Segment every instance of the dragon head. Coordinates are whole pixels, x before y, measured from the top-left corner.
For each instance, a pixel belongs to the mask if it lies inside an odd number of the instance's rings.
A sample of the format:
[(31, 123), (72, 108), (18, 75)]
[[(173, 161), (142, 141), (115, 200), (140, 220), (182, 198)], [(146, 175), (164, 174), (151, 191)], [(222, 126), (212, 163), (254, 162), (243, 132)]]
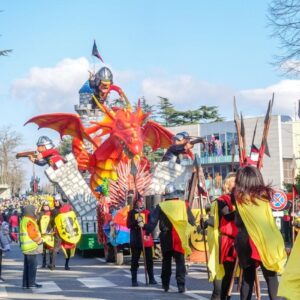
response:
[(143, 135), (142, 127), (145, 120), (149, 115), (144, 113), (141, 108), (139, 104), (134, 112), (131, 108), (122, 109), (118, 109), (115, 111), (109, 110), (104, 106), (102, 106), (103, 111), (106, 115), (99, 125), (101, 126), (102, 130), (102, 135), (109, 134), (112, 139), (117, 143), (121, 144), (125, 152), (129, 156), (134, 156), (142, 154), (144, 142)]

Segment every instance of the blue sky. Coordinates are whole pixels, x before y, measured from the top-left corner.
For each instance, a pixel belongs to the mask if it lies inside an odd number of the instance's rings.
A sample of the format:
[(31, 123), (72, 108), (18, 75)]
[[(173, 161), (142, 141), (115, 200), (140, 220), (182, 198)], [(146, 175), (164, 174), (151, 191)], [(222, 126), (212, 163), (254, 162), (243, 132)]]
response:
[[(217, 105), (220, 109), (220, 113), (228, 119), (232, 119), (232, 97), (236, 96), (240, 108), (248, 114), (263, 114), (271, 94), (275, 90), (275, 103), (274, 112), (292, 114), (300, 92), (298, 79), (293, 80), (282, 77), (270, 64), (273, 55), (278, 53), (276, 40), (270, 38), (270, 30), (267, 26), (267, 11), (268, 1), (261, 0), (243, 1), (238, 0), (224, 1), (210, 1), (130, 0), (124, 1), (61, 0), (27, 1), (1, 0), (0, 5), (0, 49), (13, 49), (13, 53), (6, 57), (0, 57), (0, 89), (1, 113), (0, 126), (11, 124), (24, 135), (26, 146), (33, 145), (40, 134), (48, 133), (48, 131), (38, 132), (35, 125), (21, 126), (31, 117), (38, 114), (56, 111), (73, 111), (73, 107), (78, 101), (78, 90), (88, 77), (88, 71), (97, 60), (91, 58), (91, 50), (94, 38), (105, 62), (114, 72), (115, 84), (120, 85), (132, 101), (136, 101), (138, 97), (145, 96), (149, 102), (156, 103), (159, 95), (167, 97), (179, 108), (194, 108), (201, 105)], [(96, 69), (102, 65), (97, 64)]]

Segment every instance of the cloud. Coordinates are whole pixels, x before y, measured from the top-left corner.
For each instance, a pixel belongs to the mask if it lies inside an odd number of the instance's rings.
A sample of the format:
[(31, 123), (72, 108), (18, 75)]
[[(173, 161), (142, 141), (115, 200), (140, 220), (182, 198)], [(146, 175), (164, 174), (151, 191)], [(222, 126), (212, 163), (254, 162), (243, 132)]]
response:
[[(73, 59), (67, 58), (62, 60), (53, 67), (42, 68), (40, 67), (34, 67), (30, 69), (28, 73), (22, 78), (17, 79), (13, 81), (10, 91), (13, 98), (20, 101), (27, 101), (35, 106), (36, 112), (41, 113), (59, 111), (74, 111), (74, 105), (78, 103), (78, 92), (81, 87), (88, 78), (88, 70), (94, 69), (94, 67), (90, 65), (87, 59), (82, 57), (83, 58)], [(136, 79), (138, 73), (131, 71), (121, 71), (112, 69), (114, 76), (114, 81), (121, 84), (125, 84)], [(102, 65), (95, 69), (98, 70)]]
[(264, 88), (245, 90), (240, 91), (239, 94), (241, 97), (244, 104), (248, 104), (257, 110), (262, 107), (266, 107), (267, 100), (269, 100), (272, 96), (273, 92), (275, 93), (274, 100), (274, 106), (273, 113), (282, 115), (285, 114), (292, 116), (294, 116), (295, 105), (300, 97), (300, 80), (282, 80), (282, 81)]
[(15, 80), (11, 86), (11, 94), (16, 99), (28, 101), (36, 106), (36, 110), (40, 112), (44, 112), (66, 110), (73, 110), (73, 105), (77, 102), (78, 96), (78, 91), (88, 77), (89, 63), (85, 58), (72, 59), (66, 58), (53, 67), (44, 68), (36, 67), (31, 68), (28, 74), (22, 78)]
[(169, 76), (154, 78), (149, 77), (142, 80), (141, 87), (141, 92), (150, 103), (158, 103), (158, 96), (169, 98), (172, 103), (177, 107), (184, 108), (192, 107), (194, 108), (203, 105), (218, 105), (230, 98), (232, 99), (233, 92), (232, 88), (200, 80), (189, 75), (179, 75), (175, 76)]

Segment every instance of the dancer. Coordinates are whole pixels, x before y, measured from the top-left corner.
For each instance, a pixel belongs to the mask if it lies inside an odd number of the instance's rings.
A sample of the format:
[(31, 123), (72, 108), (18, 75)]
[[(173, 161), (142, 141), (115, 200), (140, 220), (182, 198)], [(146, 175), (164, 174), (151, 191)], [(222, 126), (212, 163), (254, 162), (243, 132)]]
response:
[(277, 273), (282, 272), (286, 259), (286, 255), (283, 238), (275, 223), (269, 202), (272, 196), (273, 191), (269, 186), (264, 184), (263, 178), (259, 170), (252, 166), (246, 166), (237, 172), (234, 195), (236, 206), (236, 216), (235, 221), (238, 228), (238, 233), (235, 239), (235, 245), (240, 265), (243, 270), (242, 282), (240, 296), (241, 300), (251, 299), (253, 287), (255, 279), (256, 267), (260, 265), (268, 287), (268, 293), (271, 300), (277, 299), (278, 280)]

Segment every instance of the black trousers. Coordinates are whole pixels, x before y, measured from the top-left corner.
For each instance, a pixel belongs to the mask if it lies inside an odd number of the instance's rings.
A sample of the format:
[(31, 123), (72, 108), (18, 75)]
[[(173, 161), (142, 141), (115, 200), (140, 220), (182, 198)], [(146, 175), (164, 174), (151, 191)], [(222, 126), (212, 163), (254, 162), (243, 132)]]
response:
[[(249, 267), (243, 269), (243, 275), (240, 295), (240, 299), (243, 300), (251, 300), (253, 289), (255, 278), (256, 266), (254, 260)], [(277, 297), (278, 283), (277, 273), (272, 271), (267, 270), (261, 263), (261, 269), (262, 271), (268, 287), (268, 291), (269, 297), (272, 300), (277, 299), (281, 299)]]
[(0, 278), (2, 275), (2, 257), (3, 251), (4, 250), (0, 249)]
[(162, 267), (161, 277), (163, 286), (169, 287), (170, 279), (172, 272), (172, 257), (174, 257), (176, 265), (176, 277), (177, 285), (180, 286), (184, 286), (185, 284), (185, 273), (186, 275), (185, 261), (184, 254), (181, 253), (176, 251), (170, 250), (172, 251), (169, 251), (163, 252)]
[[(131, 256), (132, 254), (131, 263), (131, 270), (132, 274), (136, 276), (138, 268), (139, 268), (139, 262), (140, 256), (143, 250), (142, 248), (131, 247)], [(153, 258), (152, 247), (145, 247), (145, 254), (146, 258), (147, 272), (149, 276), (150, 280), (154, 278), (153, 267)]]
[(224, 300), (229, 299), (231, 298), (227, 296), (234, 269), (235, 262), (232, 262), (226, 261), (223, 263), (225, 274), (222, 280), (221, 287), (221, 300)]
[(35, 285), (36, 283), (37, 264), (37, 255), (28, 255), (24, 254), (24, 259), (23, 278), (23, 287), (27, 287)]
[(43, 252), (42, 257), (43, 255), (43, 260), (42, 265), (45, 266), (47, 265), (47, 250), (49, 253), (49, 265), (53, 266), (55, 265), (54, 262), (54, 249), (47, 249), (47, 247), (44, 243), (43, 248)]
[(211, 296), (211, 300), (220, 300), (221, 294), (221, 292), (222, 280), (217, 280), (216, 278), (213, 282), (213, 292)]

